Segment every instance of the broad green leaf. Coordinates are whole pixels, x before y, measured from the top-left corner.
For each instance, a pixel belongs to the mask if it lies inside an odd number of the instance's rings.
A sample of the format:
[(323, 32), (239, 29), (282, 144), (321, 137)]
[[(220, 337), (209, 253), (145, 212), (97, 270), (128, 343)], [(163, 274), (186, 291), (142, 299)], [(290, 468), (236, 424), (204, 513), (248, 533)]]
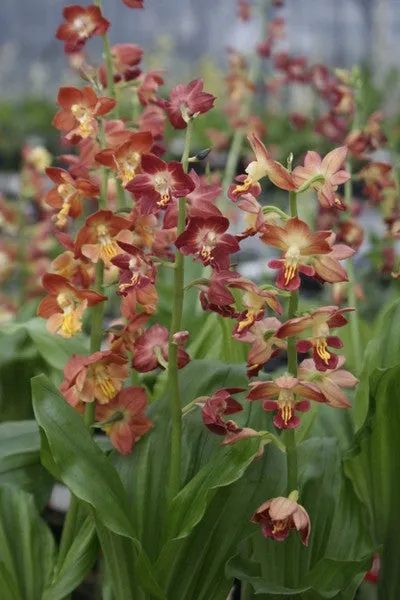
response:
[(362, 371), (359, 377), (360, 381), (357, 387), (355, 399), (355, 410), (354, 415), (356, 432), (360, 429), (367, 417), (369, 404), (370, 382), (370, 378), (373, 372), (377, 368), (383, 368), (392, 367), (400, 364), (400, 300), (398, 299), (388, 305), (379, 316), (376, 322), (374, 330), (374, 336), (368, 344), (365, 351)]
[(222, 448), (217, 456), (205, 465), (178, 494), (173, 500), (168, 513), (166, 538), (171, 539), (178, 539), (189, 535), (191, 530), (199, 523), (206, 510), (208, 500), (214, 490), (232, 484), (240, 478), (250, 463), (255, 457), (259, 449), (260, 440), (256, 438), (250, 438), (235, 445)]
[(47, 363), (56, 369), (62, 370), (67, 362), (73, 354), (88, 354), (88, 344), (83, 335), (79, 334), (69, 339), (65, 339), (59, 336), (49, 333), (46, 329), (46, 322), (43, 318), (36, 317), (24, 323), (12, 323), (4, 325), (1, 331), (7, 334), (13, 334), (19, 331), (26, 331), (31, 338), (38, 351)]
[(9, 422), (0, 424), (0, 484), (8, 483), (20, 487), (34, 495), (39, 509), (43, 509), (50, 495), (53, 480), (40, 463), (40, 442), (39, 429), (37, 423), (33, 421), (26, 421)]
[(55, 574), (51, 579), (43, 595), (42, 600), (62, 600), (78, 587), (92, 568), (98, 556), (99, 551), (99, 547), (96, 535), (96, 526), (92, 515), (88, 515), (81, 525), (75, 538), (60, 569)]
[[(222, 577), (225, 561), (236, 553), (238, 543), (253, 532), (255, 526), (249, 522), (254, 510), (266, 499), (259, 487), (268, 471), (273, 471), (276, 480), (281, 481), (284, 474), (284, 455), (272, 444), (265, 447), (264, 453), (268, 460), (257, 460), (250, 464), (241, 478), (225, 487), (221, 487), (211, 492), (206, 510), (199, 523), (195, 525), (188, 536), (179, 540), (169, 558), (164, 560), (165, 574), (168, 579), (168, 597), (189, 600), (225, 600), (232, 585), (232, 579)], [(137, 532), (150, 558), (155, 561), (159, 555), (165, 538), (167, 505), (165, 494), (168, 462), (170, 409), (168, 396), (151, 405), (148, 412), (155, 426), (150, 435), (143, 437), (135, 446), (133, 454), (127, 457), (117, 456), (115, 462), (135, 510), (134, 518)], [(248, 387), (244, 367), (211, 360), (198, 360), (190, 363), (178, 373), (183, 406), (202, 395), (209, 395), (223, 387)], [(200, 408), (196, 409), (183, 418), (182, 480), (184, 487), (211, 462), (227, 450), (220, 446), (221, 438), (209, 432), (202, 422)], [(272, 418), (262, 408), (261, 403), (251, 403), (243, 401), (244, 411), (234, 416), (239, 425), (252, 427), (259, 430), (271, 429)]]
[(18, 588), (15, 582), (6, 568), (4, 563), (0, 561), (0, 587), (2, 600), (21, 600), (21, 597), (19, 593)]
[(376, 369), (369, 378), (369, 408), (367, 418), (359, 432), (354, 446), (348, 455), (345, 465), (346, 471), (351, 478), (360, 500), (367, 505), (376, 545), (383, 544), (381, 576), (379, 582), (379, 599), (390, 600), (398, 597), (398, 575), (400, 567), (400, 553), (398, 547), (398, 508), (400, 504), (400, 484), (398, 475), (400, 471), (400, 455), (395, 448), (399, 433), (400, 423), (400, 406), (398, 400), (398, 393), (400, 377), (400, 366), (383, 369)]
[(39, 515), (32, 496), (24, 491), (13, 486), (3, 485), (0, 488), (0, 543), (2, 562), (11, 579), (17, 586), (21, 600), (41, 600), (44, 589), (49, 579), (54, 565), (55, 551), (54, 539), (49, 528)]
[(142, 552), (141, 546), (136, 537), (132, 523), (128, 499), (118, 474), (91, 436), (82, 419), (66, 402), (64, 398), (45, 376), (37, 376), (32, 381), (33, 402), (36, 419), (45, 437), (60, 478), (76, 497), (90, 505), (94, 511), (97, 519), (106, 527), (114, 533), (131, 539), (142, 561), (141, 584), (157, 598), (164, 598), (155, 580), (148, 562)]

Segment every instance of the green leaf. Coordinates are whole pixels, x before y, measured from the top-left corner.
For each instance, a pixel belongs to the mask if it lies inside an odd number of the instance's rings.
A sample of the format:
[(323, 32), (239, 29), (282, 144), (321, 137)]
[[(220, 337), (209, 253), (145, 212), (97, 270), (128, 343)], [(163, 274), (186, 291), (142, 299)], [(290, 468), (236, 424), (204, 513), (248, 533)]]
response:
[(18, 591), (18, 588), (15, 582), (6, 568), (4, 563), (0, 561), (0, 587), (2, 600), (21, 600), (21, 597)]
[(248, 438), (234, 445), (223, 448), (219, 451), (218, 455), (204, 466), (179, 493), (173, 500), (168, 512), (166, 538), (171, 539), (178, 539), (188, 536), (191, 531), (201, 520), (206, 510), (208, 501), (214, 490), (232, 484), (240, 478), (250, 463), (255, 457), (259, 449), (260, 442), (259, 438)]
[(24, 323), (12, 323), (4, 325), (1, 330), (5, 334), (14, 334), (20, 331), (26, 331), (31, 338), (38, 351), (47, 363), (56, 369), (62, 370), (67, 362), (73, 354), (79, 354), (88, 355), (88, 344), (83, 335), (79, 334), (69, 339), (65, 339), (59, 336), (49, 333), (46, 328), (46, 321), (38, 317), (30, 320)]
[(379, 597), (386, 600), (398, 598), (398, 575), (400, 567), (400, 554), (398, 546), (399, 527), (398, 522), (398, 508), (400, 504), (400, 484), (398, 475), (400, 471), (400, 454), (393, 448), (398, 439), (400, 424), (400, 406), (397, 400), (400, 374), (400, 366), (383, 369), (376, 369), (369, 378), (369, 404), (367, 417), (357, 436), (356, 441), (345, 462), (346, 472), (352, 480), (359, 498), (367, 506), (376, 546), (383, 544), (383, 551), (381, 555), (382, 567), (382, 576), (379, 580)]
[[(189, 600), (225, 600), (232, 585), (232, 579), (223, 577), (224, 565), (227, 559), (236, 553), (238, 543), (254, 531), (254, 525), (249, 522), (254, 511), (265, 499), (261, 484), (267, 473), (273, 471), (275, 479), (281, 482), (284, 475), (284, 456), (274, 445), (270, 444), (263, 450), (267, 460), (257, 460), (251, 463), (238, 481), (211, 491), (207, 499), (207, 507), (196, 526), (197, 516), (187, 529), (195, 525), (188, 536), (174, 542), (174, 549), (170, 556), (165, 551), (165, 576), (168, 580), (168, 597)], [(151, 434), (143, 437), (135, 446), (131, 456), (116, 456), (114, 460), (135, 509), (135, 528), (150, 558), (154, 561), (159, 557), (165, 537), (168, 506), (165, 491), (168, 474), (168, 460), (170, 411), (169, 394), (164, 398), (150, 406), (148, 413), (154, 424)], [(209, 395), (223, 387), (247, 387), (247, 379), (244, 366), (227, 364), (216, 360), (200, 360), (189, 363), (179, 374), (179, 382), (183, 406), (202, 395)], [(203, 424), (199, 408), (183, 418), (182, 482), (184, 487), (205, 468), (203, 474), (227, 451), (220, 444), (221, 438), (210, 432)], [(262, 404), (243, 401), (244, 411), (234, 416), (239, 426), (248, 426), (262, 431), (271, 428), (272, 420), (269, 414), (262, 410)], [(227, 460), (219, 475), (222, 482), (224, 468), (230, 469)], [(175, 511), (172, 519), (181, 518)], [(176, 525), (182, 532), (181, 522)], [(237, 444), (237, 452), (242, 452)]]
[(397, 299), (384, 309), (377, 319), (374, 330), (374, 335), (372, 339), (368, 344), (365, 351), (362, 371), (359, 377), (360, 380), (356, 390), (354, 418), (356, 431), (360, 429), (367, 417), (369, 404), (370, 382), (371, 375), (376, 368), (385, 368), (395, 366), (400, 364), (400, 299)]
[(33, 421), (26, 421), (9, 422), (0, 424), (0, 484), (8, 483), (22, 488), (26, 491), (33, 493), (39, 509), (43, 509), (47, 502), (50, 494), (53, 481), (47, 472), (40, 463), (40, 442), (39, 429), (37, 423)]
[[(12, 486), (2, 485), (0, 489), (0, 543), (2, 560), (4, 564), (2, 575), (8, 582), (10, 593), (16, 592), (11, 581), (15, 582), (18, 589), (21, 600), (41, 600), (44, 589), (49, 579), (54, 565), (55, 551), (54, 539), (48, 527), (39, 515), (32, 496), (22, 490)], [(9, 574), (8, 580), (5, 571)]]
[(43, 595), (42, 600), (62, 600), (69, 594), (76, 589), (90, 571), (98, 556), (99, 550), (99, 546), (96, 535), (96, 526), (92, 515), (88, 515), (79, 529), (61, 567), (52, 579), (50, 583), (47, 587)]
[(149, 563), (143, 553), (140, 544), (136, 538), (131, 518), (128, 499), (118, 474), (91, 436), (82, 419), (66, 402), (64, 398), (45, 376), (38, 376), (32, 379), (33, 402), (36, 419), (45, 437), (60, 478), (76, 497), (90, 505), (94, 511), (97, 519), (106, 527), (114, 533), (132, 540), (143, 566), (141, 573), (141, 586), (158, 598), (164, 598), (156, 582)]

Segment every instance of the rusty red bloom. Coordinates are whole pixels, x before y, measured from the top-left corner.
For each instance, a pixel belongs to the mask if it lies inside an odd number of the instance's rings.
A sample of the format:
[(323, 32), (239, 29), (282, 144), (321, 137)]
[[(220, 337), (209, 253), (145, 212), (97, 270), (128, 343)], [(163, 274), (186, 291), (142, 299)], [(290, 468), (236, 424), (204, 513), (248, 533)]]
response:
[(86, 86), (81, 90), (74, 87), (64, 87), (60, 88), (57, 99), (57, 104), (61, 106), (61, 110), (57, 112), (53, 119), (53, 125), (58, 129), (64, 132), (66, 138), (70, 143), (75, 144), (81, 140), (92, 136), (97, 133), (98, 129), (96, 118), (103, 116), (112, 110), (115, 105), (115, 100), (107, 97), (98, 97), (90, 86)]
[(152, 428), (152, 421), (145, 415), (145, 411), (147, 404), (146, 391), (140, 387), (129, 387), (122, 390), (106, 405), (96, 405), (96, 420), (101, 422), (96, 425), (101, 427), (109, 437), (114, 447), (122, 454), (127, 455), (131, 453), (135, 442)]
[(141, 165), (142, 173), (136, 176), (125, 188), (132, 192), (136, 200), (139, 204), (141, 214), (156, 214), (162, 209), (166, 209), (168, 205), (175, 198), (179, 198), (185, 196), (194, 190), (195, 184), (189, 175), (185, 173), (181, 163), (174, 161), (167, 163), (154, 155), (150, 154), (145, 154), (141, 160)]
[(47, 319), (47, 328), (49, 332), (57, 334), (65, 338), (69, 338), (82, 330), (82, 317), (87, 306), (93, 306), (108, 299), (107, 297), (91, 290), (79, 290), (72, 285), (66, 278), (59, 275), (46, 273), (43, 277), (42, 284), (44, 288), (49, 294), (40, 303), (37, 310), (37, 315)]
[(318, 153), (313, 151), (307, 151), (304, 161), (304, 166), (298, 166), (293, 171), (293, 177), (298, 187), (302, 186), (309, 182), (309, 187), (317, 192), (318, 198), (322, 206), (327, 207), (334, 207), (342, 209), (341, 202), (337, 200), (336, 193), (337, 187), (350, 179), (351, 174), (341, 168), (346, 158), (347, 152), (347, 148), (343, 146), (331, 151), (322, 159)]
[(82, 49), (88, 39), (96, 35), (104, 35), (107, 31), (110, 24), (102, 15), (100, 8), (94, 5), (84, 7), (77, 5), (69, 5), (64, 8), (63, 13), (66, 22), (60, 25), (56, 33), (56, 38), (65, 42), (65, 51), (67, 54), (77, 52)]
[(45, 170), (47, 175), (56, 185), (46, 195), (45, 202), (54, 208), (60, 209), (53, 219), (57, 227), (63, 228), (66, 225), (68, 217), (76, 218), (82, 214), (83, 207), (82, 202), (83, 198), (97, 197), (100, 193), (100, 188), (96, 183), (88, 179), (80, 178), (74, 179), (69, 172), (60, 168), (50, 167)]
[(233, 235), (226, 233), (230, 223), (228, 219), (222, 216), (216, 216), (202, 219), (204, 218), (195, 217), (191, 219), (185, 230), (177, 239), (175, 243), (176, 247), (185, 255), (194, 255), (196, 260), (217, 270), (226, 270), (229, 266), (229, 255), (235, 253), (240, 249), (238, 241)]
[(75, 243), (75, 257), (85, 256), (95, 263), (100, 259), (109, 267), (111, 259), (124, 252), (117, 242), (122, 241), (130, 242), (132, 236), (129, 229), (132, 225), (130, 221), (109, 211), (102, 210), (93, 214), (87, 218), (84, 226), (79, 231)]
[(261, 368), (272, 358), (278, 354), (282, 349), (286, 348), (286, 342), (275, 336), (276, 331), (280, 328), (281, 322), (275, 317), (269, 317), (254, 322), (248, 330), (243, 333), (234, 333), (232, 337), (238, 341), (252, 344), (248, 353), (247, 360), (247, 377), (256, 376)]
[(251, 162), (246, 169), (247, 176), (242, 184), (236, 186), (232, 193), (244, 193), (248, 191), (261, 179), (266, 176), (271, 180), (273, 184), (282, 189), (289, 191), (296, 190), (296, 185), (290, 173), (279, 163), (273, 159), (259, 138), (253, 133), (248, 139), (257, 160)]
[(188, 121), (200, 114), (208, 112), (214, 106), (215, 97), (211, 94), (202, 91), (204, 83), (202, 79), (197, 79), (192, 81), (187, 85), (182, 83), (177, 85), (171, 92), (169, 97), (169, 101), (165, 102), (164, 105), (171, 123), (177, 129), (182, 129), (186, 128)]
[[(117, 83), (121, 81), (131, 81), (140, 75), (141, 71), (137, 66), (141, 59), (143, 54), (142, 48), (136, 44), (126, 43), (115, 44), (111, 49), (111, 56), (113, 69), (114, 81)], [(99, 69), (99, 77), (103, 88), (107, 88), (107, 81), (106, 66), (103, 64)]]
[(74, 355), (66, 364), (64, 370), (64, 380), (59, 389), (71, 406), (79, 408), (83, 403), (92, 402), (96, 400), (101, 404), (106, 404), (110, 402), (122, 388), (122, 385), (129, 375), (129, 370), (126, 358), (109, 350), (97, 352), (88, 357), (78, 355)]
[(126, 295), (135, 288), (143, 288), (150, 284), (154, 283), (156, 276), (156, 270), (153, 261), (138, 248), (130, 244), (119, 242), (119, 246), (124, 252), (111, 260), (112, 263), (120, 269), (120, 277), (117, 294), (120, 295)]
[(107, 148), (96, 154), (95, 158), (97, 162), (116, 171), (121, 181), (124, 186), (131, 181), (141, 169), (141, 159), (142, 155), (149, 153), (153, 144), (153, 138), (150, 132), (144, 131), (131, 134), (130, 139), (114, 149)]
[[(132, 367), (140, 372), (148, 372), (153, 370), (159, 366), (165, 368), (168, 358), (168, 353), (169, 333), (167, 328), (159, 324), (153, 325), (138, 338), (135, 344), (135, 350), (132, 361)], [(182, 368), (190, 361), (190, 357), (183, 348), (178, 347), (178, 368)]]
[(307, 359), (301, 362), (298, 369), (298, 378), (301, 380), (311, 382), (323, 393), (329, 405), (338, 408), (347, 408), (352, 406), (341, 388), (351, 388), (358, 384), (358, 380), (349, 372), (342, 368), (345, 362), (345, 357), (340, 355), (336, 369), (329, 369), (323, 372), (316, 369), (313, 359)]
[(311, 526), (310, 519), (304, 507), (297, 503), (298, 494), (292, 492), (288, 498), (284, 497), (277, 497), (269, 500), (262, 504), (256, 511), (251, 520), (253, 523), (260, 524), (264, 536), (279, 541), (285, 540), (288, 536), (291, 529), (295, 529), (299, 532), (302, 543), (307, 547), (309, 538)]
[(355, 309), (347, 308), (340, 309), (335, 306), (326, 306), (318, 309), (309, 315), (302, 317), (291, 319), (282, 325), (275, 335), (280, 338), (296, 335), (312, 327), (312, 336), (308, 338), (297, 341), (297, 350), (300, 352), (306, 352), (313, 349), (313, 357), (317, 370), (324, 371), (337, 368), (339, 357), (331, 351), (328, 351), (328, 347), (333, 348), (341, 348), (343, 344), (339, 337), (329, 335), (330, 329), (343, 326), (347, 324), (347, 320), (342, 314)]
[(202, 405), (202, 418), (204, 423), (209, 430), (218, 435), (225, 435), (229, 432), (237, 432), (241, 429), (232, 421), (224, 421), (222, 417), (225, 415), (230, 415), (242, 411), (243, 409), (242, 405), (232, 397), (232, 394), (243, 392), (243, 388), (224, 388), (217, 391), (210, 397), (201, 397), (196, 399), (196, 404)]
[[(247, 396), (247, 400), (263, 400), (263, 408), (267, 411), (277, 411), (273, 420), (275, 426), (280, 429), (296, 429), (300, 424), (300, 419), (294, 411), (303, 412), (309, 411), (310, 405), (309, 399), (319, 402), (326, 402), (324, 395), (319, 391), (317, 387), (310, 383), (302, 382), (296, 377), (285, 375), (273, 381), (259, 382), (250, 383), (251, 390)], [(306, 399), (296, 399), (295, 395), (300, 397)]]
[(280, 259), (275, 259), (269, 262), (270, 267), (279, 270), (276, 282), (277, 287), (291, 291), (298, 289), (300, 282), (299, 272), (303, 273), (309, 276), (313, 276), (315, 272), (314, 268), (309, 264), (311, 257), (322, 254), (329, 254), (332, 250), (328, 240), (332, 232), (324, 231), (312, 233), (306, 223), (297, 217), (294, 217), (287, 220), (284, 227), (280, 227), (267, 224), (262, 227), (262, 232), (261, 240), (265, 243), (278, 248), (284, 252)]

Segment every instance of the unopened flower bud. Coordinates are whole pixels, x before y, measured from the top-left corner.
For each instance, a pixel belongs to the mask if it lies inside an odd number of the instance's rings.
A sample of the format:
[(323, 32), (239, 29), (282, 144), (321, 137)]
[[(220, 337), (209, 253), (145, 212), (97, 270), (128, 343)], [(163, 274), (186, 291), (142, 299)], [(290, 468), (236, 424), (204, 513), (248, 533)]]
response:
[(181, 347), (185, 345), (187, 342), (189, 338), (189, 332), (185, 330), (186, 331), (181, 331), (174, 334), (173, 336), (173, 340), (176, 345)]

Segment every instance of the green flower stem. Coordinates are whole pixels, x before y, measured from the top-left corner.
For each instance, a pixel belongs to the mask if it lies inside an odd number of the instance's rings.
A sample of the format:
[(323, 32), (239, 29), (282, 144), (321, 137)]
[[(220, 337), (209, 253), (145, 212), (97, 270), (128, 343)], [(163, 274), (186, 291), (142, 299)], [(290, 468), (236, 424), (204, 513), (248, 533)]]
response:
[[(174, 343), (173, 335), (181, 330), (184, 292), (184, 255), (177, 249), (175, 253), (174, 286), (174, 293), (168, 352), (168, 387), (170, 391), (171, 399), (171, 418), (172, 422), (171, 441), (170, 469), (169, 480), (169, 498), (171, 499), (177, 494), (180, 489), (181, 480), (180, 482), (182, 431), (182, 416), (180, 395), (179, 391), (178, 370), (177, 360), (178, 356), (178, 346)], [(192, 121), (189, 121), (186, 130), (185, 142), (182, 160), (183, 169), (187, 174), (191, 139), (192, 127)], [(186, 209), (186, 198), (179, 198), (177, 235), (179, 236), (185, 229)]]
[[(287, 494), (298, 488), (297, 449), (296, 451), (295, 433), (293, 429), (287, 429), (284, 433), (284, 440), (286, 448), (287, 472)], [(288, 371), (293, 377), (297, 377), (297, 361), (296, 336), (290, 336), (287, 341)], [(298, 290), (291, 291), (287, 318), (290, 319), (295, 317), (298, 307)], [(291, 217), (297, 216), (297, 198), (295, 192), (290, 192), (289, 196), (290, 210)]]
[[(349, 318), (352, 352), (353, 362), (356, 375), (360, 374), (362, 366), (363, 352), (360, 332), (358, 312), (357, 301), (355, 291), (355, 285), (356, 283), (353, 258), (352, 257), (347, 260), (348, 290), (348, 295), (349, 305), (355, 310), (349, 314)], [(348, 207), (349, 212), (351, 212), (352, 198), (352, 182), (350, 178), (344, 185), (345, 202)], [(351, 175), (351, 164), (348, 159), (346, 169)]]

